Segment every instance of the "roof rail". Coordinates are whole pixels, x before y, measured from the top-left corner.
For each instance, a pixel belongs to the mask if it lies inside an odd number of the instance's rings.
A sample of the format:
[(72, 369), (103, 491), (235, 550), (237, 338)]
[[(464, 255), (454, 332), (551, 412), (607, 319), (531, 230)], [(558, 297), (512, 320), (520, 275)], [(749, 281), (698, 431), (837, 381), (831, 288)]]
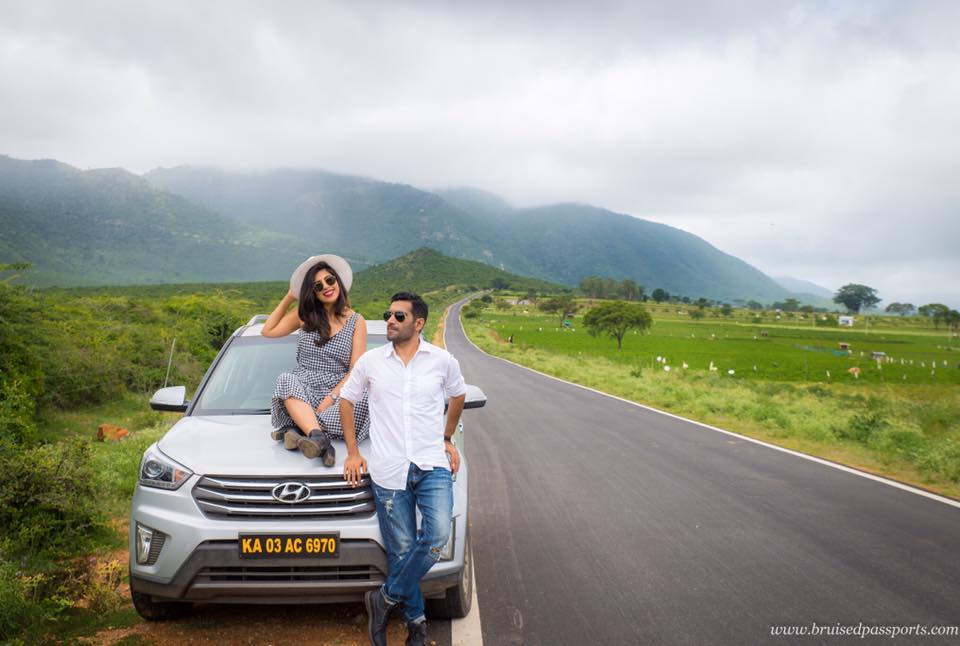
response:
[(268, 315), (258, 314), (260, 315), (255, 315), (248, 321), (246, 325), (249, 326), (258, 324), (263, 323), (268, 319)]

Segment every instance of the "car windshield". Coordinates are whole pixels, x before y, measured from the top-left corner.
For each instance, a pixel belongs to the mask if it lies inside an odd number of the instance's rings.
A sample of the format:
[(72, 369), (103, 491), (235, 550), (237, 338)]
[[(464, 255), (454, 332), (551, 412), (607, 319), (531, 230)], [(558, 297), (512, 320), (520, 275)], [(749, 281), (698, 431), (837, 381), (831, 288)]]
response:
[[(291, 335), (279, 339), (256, 336), (235, 338), (222, 354), (202, 388), (193, 411), (194, 415), (269, 414), (277, 376), (282, 372), (293, 371), (296, 367), (297, 335)], [(383, 345), (387, 339), (379, 336), (369, 336), (367, 349)]]

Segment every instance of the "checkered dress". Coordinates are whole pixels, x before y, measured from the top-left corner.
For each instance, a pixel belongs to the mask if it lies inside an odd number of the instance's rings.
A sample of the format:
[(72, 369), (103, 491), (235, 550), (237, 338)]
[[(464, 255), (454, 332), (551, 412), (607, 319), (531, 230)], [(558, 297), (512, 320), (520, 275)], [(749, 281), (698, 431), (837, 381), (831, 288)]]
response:
[[(353, 342), (353, 331), (359, 315), (355, 312), (337, 333), (324, 344), (319, 346), (314, 342), (320, 338), (317, 332), (300, 331), (297, 350), (297, 369), (290, 373), (283, 373), (278, 376), (271, 406), (271, 420), (274, 427), (279, 428), (295, 425), (284, 405), (285, 400), (292, 397), (308, 403), (314, 410), (349, 371)], [(343, 439), (343, 432), (339, 414), (339, 406), (336, 401), (317, 416), (323, 428), (331, 437)], [(358, 443), (369, 436), (369, 416), (366, 392), (354, 408), (355, 427)]]

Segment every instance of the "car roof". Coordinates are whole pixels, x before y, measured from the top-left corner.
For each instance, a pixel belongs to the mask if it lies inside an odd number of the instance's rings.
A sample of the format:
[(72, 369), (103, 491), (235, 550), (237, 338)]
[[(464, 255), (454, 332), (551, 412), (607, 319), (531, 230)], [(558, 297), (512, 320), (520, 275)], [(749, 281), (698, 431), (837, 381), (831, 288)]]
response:
[[(261, 336), (264, 321), (267, 319), (266, 315), (258, 315), (253, 317), (247, 325), (239, 329), (236, 334), (242, 337), (254, 337)], [(386, 323), (378, 320), (366, 320), (367, 334), (371, 336), (386, 336)], [(296, 335), (299, 331), (294, 332)]]

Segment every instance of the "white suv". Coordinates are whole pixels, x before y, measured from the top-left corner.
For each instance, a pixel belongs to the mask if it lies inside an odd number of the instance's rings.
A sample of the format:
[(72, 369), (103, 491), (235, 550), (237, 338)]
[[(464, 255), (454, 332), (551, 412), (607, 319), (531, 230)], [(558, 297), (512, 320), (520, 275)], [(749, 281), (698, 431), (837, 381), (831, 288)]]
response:
[[(329, 468), (271, 440), (269, 407), (277, 374), (294, 369), (297, 335), (268, 339), (260, 334), (265, 317), (257, 316), (233, 334), (210, 366), (193, 399), (187, 402), (185, 386), (158, 389), (150, 402), (153, 409), (184, 412), (184, 417), (144, 453), (130, 516), (130, 590), (135, 607), (145, 619), (165, 619), (185, 614), (193, 603), (314, 603), (360, 601), (364, 592), (379, 587), (386, 578), (387, 562), (368, 476), (358, 488), (351, 488), (342, 477), (345, 444), (335, 441), (337, 463)], [(463, 458), (455, 479), (452, 531), (441, 558), (421, 582), (428, 614), (435, 618), (464, 617), (470, 609), (472, 586), (468, 524), (468, 463), (461, 422), (453, 439)], [(387, 343), (385, 323), (368, 321), (368, 349)], [(481, 390), (468, 384), (465, 408), (481, 408), (487, 400)]]

